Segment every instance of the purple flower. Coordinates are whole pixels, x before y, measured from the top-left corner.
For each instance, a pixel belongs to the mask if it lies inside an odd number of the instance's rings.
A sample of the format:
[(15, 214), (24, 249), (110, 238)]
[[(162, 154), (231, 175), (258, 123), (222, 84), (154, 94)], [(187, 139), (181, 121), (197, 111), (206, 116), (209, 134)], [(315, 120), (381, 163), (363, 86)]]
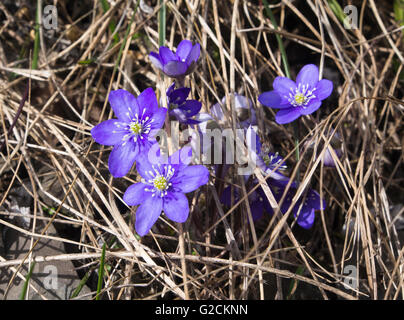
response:
[(175, 82), (169, 88), (166, 93), (168, 102), (169, 112), (170, 115), (175, 117), (180, 123), (187, 124), (197, 124), (201, 122), (198, 120), (192, 119), (200, 110), (202, 106), (201, 102), (194, 100), (186, 100), (190, 92), (190, 88), (183, 87), (175, 90)]
[[(310, 189), (305, 193), (307, 194), (303, 193), (297, 201), (292, 210), (298, 224), (302, 227), (306, 229), (310, 229), (314, 223), (315, 215), (315, 210), (325, 209), (326, 205), (324, 199), (321, 203), (319, 194), (315, 190)], [(282, 204), (280, 209), (282, 213), (286, 213), (292, 204), (292, 200), (296, 193), (297, 189), (296, 187), (290, 187), (287, 192), (284, 200)], [(281, 189), (275, 195), (276, 200), (279, 202), (281, 198), (284, 191), (285, 190)], [(303, 204), (302, 202), (303, 198), (304, 200)]]
[(163, 126), (167, 110), (164, 108), (159, 108), (156, 96), (152, 88), (149, 88), (145, 90), (136, 98), (127, 91), (121, 89), (110, 92), (109, 99), (110, 104), (117, 118), (108, 120), (101, 123), (94, 127), (91, 131), (92, 136), (97, 143), (114, 147), (109, 157), (108, 165), (111, 173), (114, 177), (121, 177), (128, 173), (138, 156), (146, 152), (156, 141), (154, 137), (157, 133), (159, 129)]
[(150, 160), (147, 155), (143, 154), (142, 160), (137, 162), (137, 170), (142, 178), (141, 182), (131, 185), (124, 194), (123, 199), (128, 205), (140, 205), (137, 210), (135, 226), (137, 233), (141, 236), (146, 235), (157, 220), (163, 210), (166, 216), (173, 221), (181, 223), (187, 220), (189, 213), (189, 208), (188, 199), (184, 194), (195, 190), (209, 181), (209, 172), (207, 168), (201, 165), (187, 166), (191, 160), (192, 151), (190, 147), (184, 147), (176, 152), (165, 161), (163, 157), (158, 156)]
[[(269, 202), (264, 192), (261, 187), (259, 187), (249, 195), (248, 199), (253, 220), (254, 221), (259, 220), (262, 216), (264, 211), (270, 214), (273, 214), (273, 210), (269, 203)], [(227, 186), (222, 193), (220, 200), (225, 205), (229, 207), (233, 205), (241, 199), (240, 194), (238, 188), (233, 188), (233, 192), (234, 202), (231, 202), (231, 186)], [(254, 183), (255, 186), (258, 182), (256, 179)]]
[[(336, 164), (332, 156), (330, 147), (328, 147), (324, 154), (323, 158), (324, 162), (324, 166), (331, 167), (336, 167)], [(340, 158), (341, 158), (342, 154), (342, 150), (340, 149), (334, 149), (334, 153), (335, 152), (337, 157)]]
[[(273, 192), (278, 203), (285, 191), (290, 179), (278, 171), (286, 168), (281, 157), (276, 153), (267, 152), (266, 147), (262, 146), (258, 136), (251, 126), (247, 130), (246, 141), (247, 139), (247, 145), (251, 158), (257, 166), (266, 175), (270, 175), (266, 180), (268, 185)], [(305, 197), (302, 195), (292, 209), (295, 217), (297, 217), (297, 223), (302, 227), (308, 229), (313, 225), (315, 214), (315, 210), (324, 209), (326, 205), (324, 199), (321, 207), (320, 197), (316, 191), (309, 189)], [(295, 181), (292, 181), (288, 189), (283, 203), (280, 209), (282, 213), (286, 213), (289, 208), (292, 204), (292, 200), (297, 191), (298, 185)], [(260, 195), (266, 200), (267, 200), (266, 196), (261, 190)], [(304, 197), (304, 203), (301, 202)]]
[(192, 46), (192, 42), (188, 40), (182, 40), (178, 45), (175, 55), (171, 50), (164, 46), (159, 47), (159, 53), (151, 52), (149, 56), (153, 64), (165, 74), (170, 77), (175, 78), (182, 78), (190, 73), (195, 69), (197, 61), (200, 55), (200, 46), (198, 43)]
[[(248, 98), (239, 94), (235, 93), (234, 96), (234, 107), (239, 120), (240, 126), (242, 128), (247, 128), (251, 125), (256, 125), (257, 123), (256, 114), (253, 105), (252, 101)], [(222, 107), (226, 107), (226, 97), (223, 97), (221, 104), (217, 103), (212, 106), (210, 110), (211, 114), (217, 118), (222, 123), (225, 119), (224, 113)]]
[(258, 99), (263, 105), (272, 108), (281, 109), (276, 115), (275, 119), (277, 123), (282, 124), (288, 123), (293, 121), (302, 115), (307, 115), (313, 113), (321, 106), (322, 100), (326, 99), (332, 92), (333, 88), (333, 84), (330, 80), (323, 79), (319, 81), (319, 72), (317, 66), (309, 64), (302, 68), (298, 74), (295, 82), (286, 77), (276, 77), (273, 83), (274, 90), (262, 93)]

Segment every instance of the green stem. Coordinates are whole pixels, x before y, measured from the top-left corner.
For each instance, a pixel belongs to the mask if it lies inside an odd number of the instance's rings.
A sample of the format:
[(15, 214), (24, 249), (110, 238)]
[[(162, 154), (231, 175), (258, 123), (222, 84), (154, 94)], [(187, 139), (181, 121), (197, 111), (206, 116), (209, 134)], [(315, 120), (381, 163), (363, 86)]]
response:
[(98, 275), (98, 280), (97, 287), (96, 298), (94, 299), (99, 300), (100, 298), (100, 294), (102, 287), (104, 273), (105, 259), (106, 243), (104, 243), (102, 249), (101, 257), (100, 261), (100, 265)]
[[(277, 40), (285, 72), (286, 77), (291, 78), (290, 70), (285, 49), (280, 35), (277, 32), (275, 35)], [(300, 157), (299, 144), (299, 125), (297, 121), (296, 120), (293, 124), (294, 133), (295, 141), (295, 148), (296, 162), (298, 162)], [(267, 0), (263, 0), (267, 15), (268, 15), (273, 25), (275, 30), (278, 30), (278, 25), (274, 16), (271, 9), (270, 8), (268, 3)], [(300, 170), (298, 166), (297, 171), (297, 181), (299, 181), (300, 177)]]
[[(287, 57), (283, 44), (282, 40), (279, 34), (277, 32), (275, 35), (277, 40), (282, 60), (284, 66), (285, 72), (286, 77), (290, 78), (290, 70), (288, 62)], [(271, 9), (270, 8), (268, 3), (267, 0), (263, 0), (264, 5), (266, 10), (266, 12), (270, 19), (272, 24), (273, 24), (275, 30), (278, 30), (278, 25), (274, 16)]]
[(33, 53), (32, 68), (33, 69), (37, 69), (38, 63), (39, 48), (40, 38), (39, 31), (40, 25), (40, 21), (39, 21), (41, 13), (40, 1), (38, 1), (37, 6), (36, 18), (35, 31), (35, 36)]
[(20, 300), (25, 300), (26, 295), (28, 287), (29, 282), (33, 272), (33, 270), (35, 266), (35, 260), (31, 265), (31, 266), (28, 273), (26, 277), (26, 281), (24, 283), (22, 291), (20, 295)]

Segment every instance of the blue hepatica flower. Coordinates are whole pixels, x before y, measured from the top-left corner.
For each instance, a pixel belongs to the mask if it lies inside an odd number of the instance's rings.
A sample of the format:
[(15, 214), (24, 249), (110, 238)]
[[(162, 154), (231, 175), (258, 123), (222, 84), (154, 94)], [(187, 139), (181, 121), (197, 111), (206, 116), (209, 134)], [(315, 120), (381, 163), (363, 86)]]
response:
[(163, 126), (167, 110), (164, 108), (159, 108), (156, 96), (152, 88), (145, 89), (137, 98), (128, 92), (122, 89), (111, 91), (109, 97), (109, 102), (117, 118), (108, 120), (101, 123), (94, 127), (91, 131), (92, 136), (97, 143), (114, 147), (110, 154), (108, 163), (111, 174), (115, 177), (121, 177), (127, 174), (140, 154), (147, 152), (156, 141), (154, 137), (157, 133), (159, 129)]
[(202, 105), (200, 101), (194, 100), (186, 100), (190, 92), (190, 88), (183, 87), (175, 90), (175, 82), (169, 88), (166, 93), (168, 102), (169, 112), (170, 115), (175, 117), (180, 123), (187, 124), (197, 124), (201, 121), (191, 118), (200, 112)]
[(188, 165), (192, 157), (192, 149), (189, 147), (184, 147), (176, 152), (166, 160), (159, 156), (150, 160), (147, 155), (143, 155), (142, 160), (137, 162), (137, 170), (142, 178), (141, 182), (131, 185), (124, 194), (123, 199), (128, 205), (140, 205), (137, 210), (135, 226), (137, 233), (141, 236), (146, 235), (157, 220), (163, 210), (166, 216), (173, 221), (181, 223), (186, 221), (189, 214), (189, 207), (188, 200), (185, 194), (195, 190), (209, 181), (209, 172), (207, 168), (201, 165)]
[(197, 61), (200, 55), (200, 46), (198, 43), (192, 46), (192, 42), (188, 40), (182, 40), (178, 45), (175, 55), (171, 50), (164, 46), (159, 47), (159, 53), (151, 52), (149, 56), (154, 66), (161, 70), (165, 74), (170, 77), (175, 78), (182, 78), (190, 73), (195, 69)]
[(327, 98), (332, 93), (333, 87), (333, 83), (326, 79), (319, 80), (319, 72), (317, 66), (312, 64), (308, 64), (301, 69), (296, 78), (296, 82), (286, 77), (276, 77), (273, 83), (274, 90), (262, 93), (258, 99), (263, 105), (272, 108), (281, 109), (276, 115), (275, 119), (277, 123), (282, 124), (288, 123), (293, 121), (302, 115), (307, 115), (316, 111), (321, 105), (323, 100)]
[[(276, 152), (275, 154), (267, 151), (265, 147), (262, 146), (258, 136), (252, 127), (250, 126), (247, 131), (246, 140), (251, 159), (252, 159), (260, 170), (266, 175), (270, 175), (267, 181), (268, 185), (274, 193), (275, 199), (279, 202), (282, 196), (285, 191), (290, 179), (282, 174), (280, 170), (285, 169), (284, 161)], [(306, 196), (302, 195), (295, 204), (292, 210), (297, 221), (300, 226), (306, 229), (311, 228), (314, 222), (315, 214), (315, 210), (325, 209), (326, 205), (324, 199), (321, 205), (320, 197), (318, 193), (312, 189), (308, 189)], [(292, 181), (289, 186), (284, 200), (280, 209), (282, 213), (286, 213), (289, 208), (292, 204), (292, 200), (296, 193), (298, 185), (295, 181)], [(262, 190), (261, 194), (266, 200), (266, 196)], [(271, 213), (274, 211), (267, 211), (267, 212)], [(302, 205), (302, 198), (304, 201)]]
[[(292, 211), (297, 222), (300, 226), (306, 229), (310, 229), (314, 223), (315, 215), (315, 210), (325, 209), (326, 205), (325, 201), (320, 201), (320, 196), (315, 190), (309, 189), (306, 193), (301, 196), (293, 207)], [(288, 189), (285, 198), (280, 209), (282, 213), (286, 213), (289, 209), (292, 204), (292, 200), (296, 193), (297, 189), (296, 187), (292, 187)], [(284, 190), (280, 189), (275, 195), (276, 200), (279, 202), (281, 199)]]
[[(251, 99), (236, 93), (234, 95), (234, 107), (240, 123), (240, 127), (245, 129), (252, 125), (256, 125), (257, 123), (256, 114)], [(217, 103), (212, 106), (210, 110), (211, 114), (218, 119), (219, 123), (225, 120), (224, 112), (223, 111), (222, 106), (225, 107), (226, 105), (226, 97), (223, 97), (221, 104)]]

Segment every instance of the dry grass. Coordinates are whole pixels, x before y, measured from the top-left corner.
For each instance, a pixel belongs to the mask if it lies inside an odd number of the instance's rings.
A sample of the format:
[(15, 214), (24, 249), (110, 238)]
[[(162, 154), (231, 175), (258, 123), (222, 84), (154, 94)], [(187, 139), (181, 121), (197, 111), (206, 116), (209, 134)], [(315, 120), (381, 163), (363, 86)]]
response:
[[(246, 222), (251, 215), (243, 180), (237, 176), (215, 177), (212, 170), (210, 184), (201, 188), (190, 196), (191, 214), (185, 225), (176, 225), (162, 215), (150, 234), (140, 239), (134, 233), (135, 208), (129, 208), (122, 201), (123, 191), (136, 180), (136, 170), (124, 178), (112, 179), (107, 168), (108, 149), (93, 142), (89, 130), (96, 124), (113, 116), (107, 100), (110, 90), (123, 88), (137, 94), (149, 86), (163, 91), (169, 83), (156, 73), (147, 57), (150, 51), (156, 51), (158, 40), (158, 6), (152, 1), (153, 12), (137, 11), (117, 69), (118, 54), (135, 7), (135, 1), (116, 1), (109, 11), (104, 14), (99, 1), (58, 1), (58, 29), (53, 32), (40, 28), (39, 70), (31, 70), (35, 5), (20, 0), (21, 7), (0, 5), (0, 86), (1, 141), (5, 141), (5, 147), (0, 156), (0, 188), (1, 224), (30, 236), (32, 251), (22, 259), (10, 260), (0, 257), (0, 268), (10, 269), (16, 277), (24, 277), (20, 266), (35, 262), (71, 260), (86, 271), (97, 270), (103, 242), (107, 242), (107, 264), (112, 267), (105, 272), (103, 293), (106, 299), (397, 299), (404, 298), (403, 269), (403, 240), (397, 222), (403, 214), (403, 80), (399, 78), (403, 68), (403, 32), (394, 17), (391, 1), (353, 1), (359, 11), (359, 29), (347, 31), (325, 1), (284, 1), (271, 7), (279, 22), (279, 31), (275, 31), (261, 5), (251, 1), (219, 1), (215, 0), (167, 1), (167, 47), (174, 48), (183, 37), (201, 43), (202, 53), (197, 71), (188, 78), (193, 96), (199, 98), (206, 112), (223, 97), (238, 92), (251, 98), (258, 115), (261, 138), (287, 160), (289, 177), (300, 175), (300, 193), (306, 185), (316, 189), (327, 202), (326, 210), (316, 212), (315, 226), (307, 231), (294, 224), (289, 214), (268, 216), (254, 224)], [(282, 35), (293, 76), (306, 63), (317, 63), (324, 77), (334, 81), (334, 93), (315, 114), (300, 119), (301, 159), (295, 162), (292, 126), (275, 124), (272, 110), (264, 109), (257, 99), (259, 93), (270, 90), (273, 77), (284, 74), (274, 32)], [(37, 239), (47, 236), (47, 227), (38, 231), (35, 227), (38, 220), (71, 229), (76, 238), (58, 237), (54, 239), (76, 247), (74, 252), (53, 256), (39, 256), (35, 254)], [(33, 199), (31, 225), (27, 230), (11, 221), (10, 195), (17, 186), (23, 186)], [(325, 168), (320, 158), (332, 139), (327, 132), (340, 135), (343, 153), (335, 168)], [(225, 182), (239, 186), (245, 196), (230, 209), (222, 206), (219, 199)], [(360, 284), (355, 291), (343, 287), (346, 265), (356, 266)], [(235, 127), (236, 116), (228, 102), (227, 127)], [(109, 27), (112, 17), (116, 23), (119, 42), (115, 43)], [(309, 138), (316, 143), (311, 154), (302, 147)], [(265, 192), (276, 209), (271, 191), (268, 187)], [(52, 207), (55, 211), (51, 218), (43, 209)], [(21, 114), (16, 117), (21, 100), (23, 106)], [(92, 59), (93, 63), (78, 63)]]

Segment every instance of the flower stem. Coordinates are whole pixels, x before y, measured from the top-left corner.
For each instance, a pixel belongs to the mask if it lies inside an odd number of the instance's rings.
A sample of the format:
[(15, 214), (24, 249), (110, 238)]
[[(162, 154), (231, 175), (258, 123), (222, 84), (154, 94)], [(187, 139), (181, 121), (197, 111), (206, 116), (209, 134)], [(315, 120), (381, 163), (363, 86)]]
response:
[[(291, 78), (289, 64), (287, 58), (286, 52), (280, 35), (277, 32), (275, 35), (277, 40), (279, 49), (280, 51), (283, 64), (286, 77)], [(300, 157), (299, 144), (299, 125), (297, 121), (293, 123), (295, 147), (297, 149), (295, 150), (296, 162), (298, 162)], [(263, 0), (267, 15), (268, 15), (273, 25), (275, 30), (279, 29), (278, 28), (278, 25), (274, 16), (271, 9), (270, 8), (268, 3), (267, 0)], [(299, 181), (300, 175), (300, 171), (298, 167), (297, 169), (297, 181)]]
[(33, 53), (32, 68), (33, 69), (37, 69), (38, 63), (39, 50), (40, 40), (40, 35), (39, 31), (40, 25), (41, 5), (40, 1), (39, 0), (37, 3), (36, 19), (35, 28), (35, 36)]

